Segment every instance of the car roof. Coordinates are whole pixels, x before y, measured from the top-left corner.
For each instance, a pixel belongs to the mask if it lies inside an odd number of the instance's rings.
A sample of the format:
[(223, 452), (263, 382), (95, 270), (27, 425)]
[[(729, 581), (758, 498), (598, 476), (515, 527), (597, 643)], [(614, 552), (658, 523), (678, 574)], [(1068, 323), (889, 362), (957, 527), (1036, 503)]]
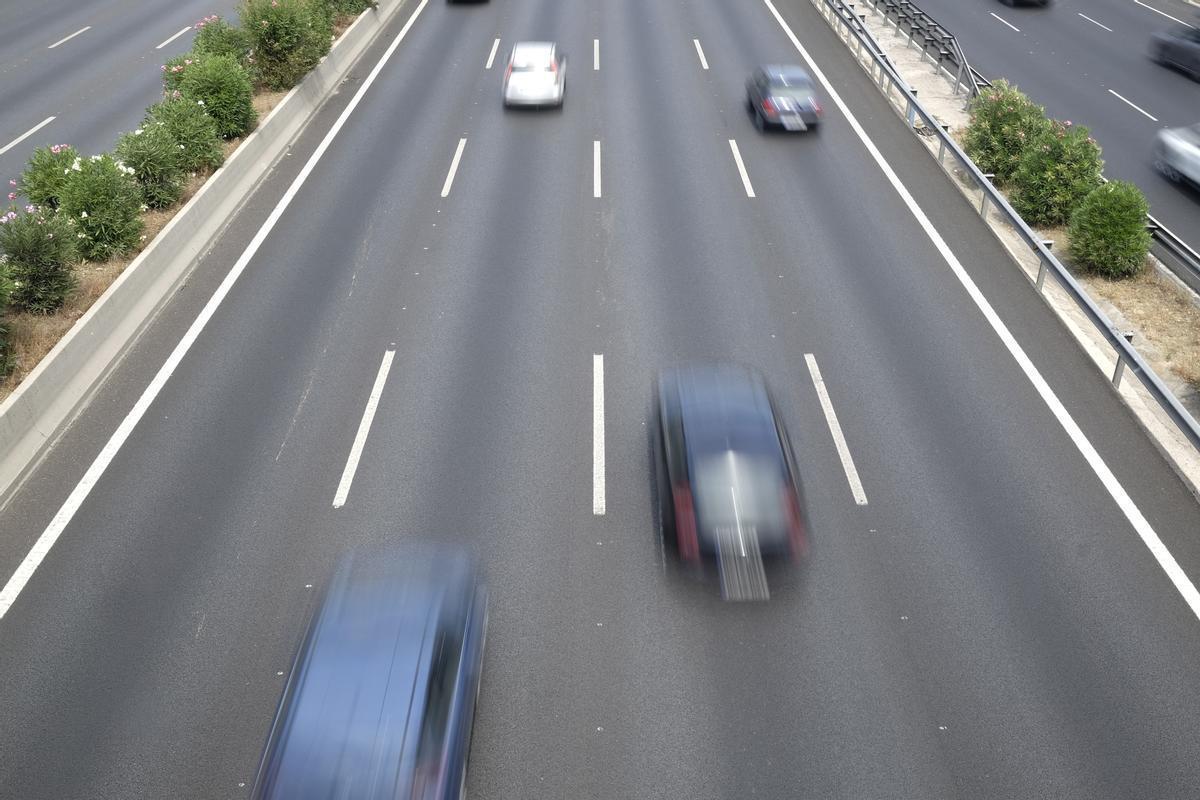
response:
[(772, 84), (779, 85), (808, 87), (812, 86), (812, 79), (808, 72), (801, 67), (793, 65), (766, 65), (761, 68)]
[(512, 53), (512, 61), (521, 63), (546, 61), (550, 59), (555, 49), (555, 43), (540, 41), (528, 41), (526, 42), (519, 42), (514, 45)]
[(310, 630), (291, 678), (290, 695), (272, 734), (263, 769), (263, 797), (341, 796), (344, 791), (362, 799), (408, 796), (415, 767), (433, 651), (439, 627), (459, 623), (457, 617), (465, 615), (463, 599), (474, 582), (472, 566), (464, 556), (441, 550), (392, 552), (370, 550), (353, 553), (342, 561)]
[(662, 380), (673, 386), (677, 393), (687, 449), (693, 456), (728, 450), (780, 454), (779, 436), (765, 381), (759, 373), (744, 367), (728, 365), (686, 367), (664, 372)]

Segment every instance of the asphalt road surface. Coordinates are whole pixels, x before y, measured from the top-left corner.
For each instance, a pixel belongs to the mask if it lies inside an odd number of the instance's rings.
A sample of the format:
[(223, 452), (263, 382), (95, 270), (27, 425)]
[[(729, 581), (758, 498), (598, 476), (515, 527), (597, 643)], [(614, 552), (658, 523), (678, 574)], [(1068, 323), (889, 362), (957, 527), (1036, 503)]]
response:
[(919, 0), (918, 5), (957, 37), (971, 65), (991, 80), (1004, 78), (1021, 88), (1053, 117), (1088, 126), (1103, 149), (1106, 177), (1134, 182), (1147, 195), (1152, 215), (1195, 249), (1200, 250), (1200, 192), (1193, 187), (1173, 184), (1153, 170), (1152, 147), (1157, 130), (1200, 123), (1200, 84), (1174, 70), (1155, 64), (1148, 56), (1152, 33), (1174, 28), (1183, 22), (1200, 27), (1198, 8), (1176, 0), (1057, 0), (1049, 7), (1019, 6), (1012, 9), (994, 0)]
[[(1200, 508), (1113, 393), (806, 0), (778, 0), (778, 10), (1013, 338), (1005, 343), (831, 97), (822, 131), (799, 136), (757, 133), (743, 106), (743, 81), (755, 63), (801, 60), (767, 3), (519, 0), (469, 6), (409, 2), (421, 14), (0, 623), (0, 794), (9, 798), (245, 797), (304, 621), (339, 554), (352, 545), (426, 537), (463, 544), (481, 557), (492, 595), (491, 619), (467, 790), (475, 798), (1116, 798), (1200, 796), (1200, 620), (1141, 537), (1149, 530), (1193, 582), (1200, 574)], [(795, 442), (814, 524), (811, 558), (801, 571), (774, 573), (769, 604), (721, 604), (715, 588), (664, 571), (655, 526), (647, 425), (655, 372), (691, 360), (743, 361), (764, 370)], [(0, 575), (16, 569), (408, 18), (406, 9), (322, 112), (74, 424), (0, 513)], [(555, 39), (570, 58), (563, 111), (505, 113), (499, 99), (503, 55), (516, 39)], [(857, 503), (805, 356), (817, 363), (863, 489)], [(340, 508), (334, 505), (369, 398), (377, 409)]]

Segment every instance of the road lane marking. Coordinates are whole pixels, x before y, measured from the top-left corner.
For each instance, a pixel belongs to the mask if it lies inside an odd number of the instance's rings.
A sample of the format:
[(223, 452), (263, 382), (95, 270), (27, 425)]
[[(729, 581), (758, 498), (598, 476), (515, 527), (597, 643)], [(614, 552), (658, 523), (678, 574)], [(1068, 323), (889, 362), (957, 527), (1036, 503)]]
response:
[(1145, 3), (1140, 0), (1133, 0), (1136, 4), (1163, 16), (1189, 28), (1194, 28), (1195, 26)]
[(466, 137), (462, 137), (459, 141), (441, 191), (441, 197), (445, 198), (449, 195), (455, 175), (459, 166), (460, 160), (467, 141)]
[(1088, 16), (1080, 12), (1077, 12), (1079, 16), (1092, 23), (1100, 27), (1109, 32), (1113, 32), (1113, 30), (1107, 26)]
[(1153, 121), (1158, 122), (1158, 119), (1147, 112), (1146, 111), (1115, 91), (1108, 89), (1107, 91), (1140, 113)]
[(173, 35), (154, 48), (157, 49), (161, 49), (165, 47), (175, 40), (189, 31), (192, 30), (192, 26), (188, 26)]
[(998, 15), (993, 12), (989, 12), (992, 17), (1001, 22), (1016, 32), (1020, 32), (1020, 29), (1010, 23), (1002, 18)]
[(47, 49), (52, 49), (56, 48), (60, 45), (91, 29), (92, 26), (85, 26), (85, 27), (48, 46)]
[(126, 416), (119, 425), (0, 592), (0, 620), (4, 617), (26, 585), (164, 387), (287, 208), (299, 192), (311, 173), (407, 34), (430, 0), (420, 0), (410, 17), (360, 87), (214, 293)]
[(1065, 407), (970, 276), (912, 195), (880, 152), (851, 111), (770, 0), (762, 0), (841, 112), (852, 129), (940, 254), (1053, 415), (1184, 600), (1195, 617), (1200, 621), (1200, 593), (1191, 581)]
[(492, 69), (495, 57), (497, 53), (500, 42), (500, 38), (495, 38), (485, 65), (485, 69), (489, 70)]
[(702, 69), (708, 70), (709, 68), (704, 52), (698, 39), (694, 38), (693, 41)]
[(364, 448), (396, 351), (391, 349), (385, 352), (356, 434), (344, 469), (332, 503), (332, 508), (339, 508), (344, 506)]
[(602, 196), (601, 159), (601, 145), (600, 140), (594, 140), (593, 147), (593, 170), (594, 174), (593, 181), (593, 198), (599, 198)]
[(605, 515), (606, 509), (605, 486), (605, 432), (604, 409), (604, 358), (602, 354), (593, 354), (593, 515)]
[(868, 503), (862, 483), (849, 449), (815, 357), (811, 354), (805, 354), (805, 358), (811, 378), (818, 395), (819, 400), (855, 501), (857, 505), (867, 505)]
[(56, 117), (50, 116), (9, 143), (0, 149), (0, 155), (2, 155), (53, 121)]
[(747, 196), (753, 198), (756, 196), (752, 186), (737, 144), (734, 139), (729, 139), (728, 141)]
[(598, 71), (600, 67), (599, 43), (599, 39), (593, 39), (593, 67), (594, 71)]

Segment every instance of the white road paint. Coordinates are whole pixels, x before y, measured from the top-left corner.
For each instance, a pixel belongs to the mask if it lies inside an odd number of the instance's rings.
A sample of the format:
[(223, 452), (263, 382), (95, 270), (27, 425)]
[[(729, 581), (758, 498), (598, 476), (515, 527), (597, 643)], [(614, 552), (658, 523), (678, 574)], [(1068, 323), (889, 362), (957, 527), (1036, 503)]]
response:
[(868, 501), (860, 478), (816, 360), (812, 354), (805, 354), (806, 363), (840, 459), (855, 501), (857, 505), (867, 505)]
[(753, 198), (756, 196), (751, 183), (737, 144), (734, 139), (729, 139), (728, 142), (745, 190), (747, 196)]
[(777, 21), (855, 133), (984, 317), (1127, 520), (1149, 550), (1195, 617), (1200, 621), (1200, 593), (1178, 563), (1028, 356), (964, 268), (923, 210), (869, 137), (861, 125), (770, 0), (762, 0)]
[(1115, 91), (1108, 89), (1107, 91), (1114, 96), (1128, 105), (1132, 108), (1153, 121), (1158, 122), (1158, 118), (1153, 116), (1143, 109)]
[(710, 69), (703, 50), (699, 40), (694, 38), (693, 41), (702, 69), (707, 70)]
[(2, 155), (53, 121), (56, 117), (50, 116), (35, 126), (16, 138), (0, 149), (0, 155)]
[(596, 139), (593, 144), (593, 197), (599, 199), (602, 195), (601, 142)]
[(467, 141), (466, 137), (462, 137), (459, 141), (441, 191), (441, 197), (446, 198), (449, 194)]
[(1005, 20), (1001, 17), (993, 12), (989, 12), (992, 17), (1004, 24), (1016, 32), (1020, 32), (1020, 29)]
[(162, 49), (181, 36), (192, 30), (192, 26), (188, 26), (173, 35), (155, 47), (155, 49)]
[(488, 70), (492, 69), (495, 57), (498, 51), (501, 39), (500, 38), (496, 38), (493, 43), (484, 68)]
[(1109, 32), (1113, 32), (1114, 30), (1083, 13), (1077, 12), (1079, 16), (1088, 21), (1096, 25)]
[(599, 39), (593, 39), (593, 70), (598, 71), (600, 67), (600, 60)]
[(593, 354), (593, 513), (598, 516), (606, 514), (605, 479), (605, 431), (604, 408), (604, 358), (602, 354)]
[(385, 352), (370, 394), (332, 503), (333, 509), (344, 506), (364, 448), (396, 351), (392, 349)]
[(91, 29), (92, 26), (86, 26), (79, 30), (48, 46), (48, 49), (53, 49)]
[(414, 11), (285, 193), (135, 404), (119, 425), (0, 592), (0, 620), (4, 617), (84, 502), (189, 351), (316, 166), (424, 9), (430, 0), (420, 0)]
[(1133, 0), (1136, 4), (1162, 16), (1172, 20), (1177, 23), (1184, 25), (1190, 28), (1194, 28), (1195, 26), (1188, 23), (1163, 11), (1138, 0)]

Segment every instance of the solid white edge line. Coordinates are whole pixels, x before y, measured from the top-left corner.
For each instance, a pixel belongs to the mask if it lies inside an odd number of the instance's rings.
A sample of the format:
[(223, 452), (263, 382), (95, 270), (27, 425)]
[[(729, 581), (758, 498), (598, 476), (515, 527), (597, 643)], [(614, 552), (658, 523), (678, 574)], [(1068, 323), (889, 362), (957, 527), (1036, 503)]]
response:
[(593, 147), (593, 170), (594, 174), (593, 181), (593, 198), (599, 198), (602, 196), (602, 172), (601, 149), (601, 144), (600, 140), (594, 140)]
[(817, 362), (813, 354), (805, 354), (805, 358), (811, 378), (833, 439), (854, 499), (857, 505), (867, 505), (868, 501), (859, 475), (856, 468)]
[(0, 620), (4, 617), (43, 560), (72, 519), (199, 336), (328, 148), (360, 101), (407, 34), (429, 0), (421, 0), (416, 8), (380, 60), (375, 66), (229, 272), (132, 408), (114, 432), (6, 584), (0, 592)]
[(873, 142), (770, 0), (762, 0), (766, 5), (867, 150), (1004, 345), (1151, 553), (1196, 617), (1200, 620), (1200, 594), (1099, 454), (963, 267), (940, 234)]
[(598, 71), (600, 67), (599, 38), (593, 40), (593, 67), (594, 71)]
[(344, 506), (364, 448), (395, 354), (395, 350), (386, 350), (365, 408), (332, 503), (332, 508), (340, 508)]
[(501, 39), (497, 37), (494, 41), (485, 65), (485, 69), (489, 70), (492, 69), (495, 57), (496, 56)]
[(1120, 94), (1110, 89), (1106, 90), (1132, 108), (1153, 121), (1158, 122), (1158, 119)]
[(53, 121), (56, 117), (50, 116), (27, 131), (0, 149), (0, 155), (2, 155)]
[(1077, 12), (1079, 16), (1092, 23), (1110, 32), (1114, 30), (1083, 13)]
[(698, 38), (694, 38), (693, 41), (699, 60), (703, 70), (708, 70), (709, 68), (705, 55)]
[(459, 141), (441, 191), (441, 197), (445, 198), (449, 195), (460, 161), (467, 140), (464, 136)]
[(155, 47), (156, 50), (161, 49), (168, 45), (172, 42), (192, 29), (189, 25)]
[(1194, 28), (1195, 26), (1173, 16), (1156, 8), (1138, 0), (1133, 0), (1136, 4), (1163, 16), (1189, 28)]
[(730, 138), (728, 142), (745, 190), (747, 196), (753, 198), (756, 196), (740, 153), (736, 140)]
[(604, 408), (604, 354), (593, 354), (593, 514), (598, 516), (606, 514), (605, 479), (605, 431)]
[(89, 25), (61, 39), (53, 44), (48, 46), (47, 49), (53, 49), (83, 33), (91, 29), (92, 26)]
[(1001, 17), (993, 12), (989, 12), (992, 17), (1001, 22), (1016, 32), (1020, 32), (1019, 28), (1005, 20)]

